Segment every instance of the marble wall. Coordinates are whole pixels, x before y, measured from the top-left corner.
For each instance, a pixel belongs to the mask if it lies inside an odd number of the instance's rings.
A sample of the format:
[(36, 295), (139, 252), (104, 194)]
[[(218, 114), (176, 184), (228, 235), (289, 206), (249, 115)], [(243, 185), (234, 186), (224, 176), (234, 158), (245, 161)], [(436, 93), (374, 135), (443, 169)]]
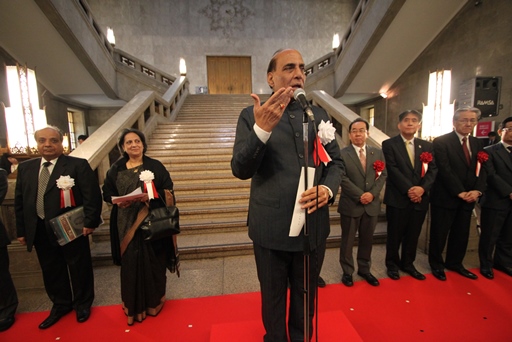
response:
[(376, 126), (391, 136), (398, 134), (397, 123), (397, 117), (399, 113), (407, 109), (417, 109), (422, 110), (422, 103), (428, 105), (428, 82), (429, 72), (444, 69), (452, 69), (451, 102), (459, 100), (461, 84), (467, 80), (477, 77), (483, 77), (502, 76), (499, 116), (485, 118), (481, 121), (495, 121), (496, 127), (505, 118), (512, 115), (512, 45), (508, 43), (512, 32), (512, 0), (489, 0), (476, 2), (470, 0), (454, 19), (411, 65), (389, 90), (390, 96), (385, 100), (380, 100), (372, 104), (364, 105), (375, 105)]
[(269, 93), (270, 89), (266, 82), (266, 68), (273, 53), (278, 49), (284, 47), (296, 48), (302, 53), (306, 64), (332, 51), (332, 34), (337, 33), (342, 36), (350, 21), (358, 0), (193, 0), (183, 1), (161, 0), (87, 0), (95, 18), (106, 32), (106, 26), (112, 27), (115, 34), (117, 47), (174, 76), (179, 76), (179, 58), (185, 58), (187, 65), (187, 76), (190, 81), (191, 94), (195, 92), (196, 86), (207, 86), (206, 56), (250, 56), (252, 60), (252, 69), (253, 93)]

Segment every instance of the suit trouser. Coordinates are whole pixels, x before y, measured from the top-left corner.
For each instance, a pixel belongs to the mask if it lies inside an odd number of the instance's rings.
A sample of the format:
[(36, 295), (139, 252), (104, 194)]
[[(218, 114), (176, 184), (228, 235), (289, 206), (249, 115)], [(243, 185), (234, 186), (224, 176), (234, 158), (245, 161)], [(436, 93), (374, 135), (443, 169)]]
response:
[[(398, 208), (387, 205), (386, 209), (387, 225), (386, 258), (386, 266), (389, 271), (398, 271), (399, 268), (406, 269), (413, 267), (413, 262), (415, 261), (418, 242), (419, 237), (426, 214), (427, 210), (416, 210), (411, 206), (404, 208)], [(402, 245), (401, 258), (399, 254), (400, 245)]]
[[(291, 341), (304, 341), (304, 252), (288, 252), (268, 249), (253, 243), (258, 276), (262, 299), (262, 318), (266, 333), (264, 337), (264, 342), (288, 342), (286, 324), (286, 307), (288, 284), (290, 287), (290, 302), (288, 316), (288, 331)], [(312, 321), (314, 314), (314, 309), (318, 272), (317, 256), (325, 253), (325, 243), (310, 254), (310, 267), (309, 324), (310, 338), (313, 333)]]
[(7, 249), (7, 245), (0, 248), (0, 321), (14, 316), (18, 305), (17, 293), (12, 280), (11, 275), (9, 271), (9, 257)]
[(489, 270), (493, 267), (493, 263), (507, 267), (512, 267), (512, 210), (495, 210), (491, 208), (482, 208), (481, 215), (481, 234), (479, 242), (479, 250), (480, 268)]
[[(429, 263), (432, 269), (443, 270), (445, 267), (454, 269), (463, 267), (462, 263), (465, 256), (469, 238), (469, 232), (472, 212), (472, 208), (464, 205), (460, 205), (454, 209), (445, 208), (433, 205), (431, 207), (431, 225), (429, 247)], [(442, 253), (447, 243), (446, 260), (444, 263)]]
[(359, 232), (358, 246), (357, 255), (358, 273), (365, 274), (370, 273), (371, 263), (371, 255), (373, 243), (373, 237), (376, 225), (378, 220), (378, 216), (370, 216), (364, 212), (360, 217), (352, 217), (341, 215), (341, 227), (342, 233), (341, 240), (340, 255), (339, 260), (344, 274), (352, 274), (354, 271), (353, 248), (355, 240), (356, 233)]
[(34, 244), (43, 275), (43, 279), (46, 291), (50, 299), (53, 303), (52, 311), (66, 311), (72, 308), (79, 310), (90, 308), (94, 299), (94, 280), (89, 243), (88, 239), (82, 236), (63, 246), (59, 246), (55, 241), (50, 241), (45, 225), (43, 220), (38, 219), (35, 239)]

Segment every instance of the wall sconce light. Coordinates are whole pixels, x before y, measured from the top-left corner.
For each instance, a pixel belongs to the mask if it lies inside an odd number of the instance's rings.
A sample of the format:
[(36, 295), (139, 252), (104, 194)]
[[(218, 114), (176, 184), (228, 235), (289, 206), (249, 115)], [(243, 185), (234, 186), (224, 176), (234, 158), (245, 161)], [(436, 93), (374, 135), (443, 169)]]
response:
[(110, 44), (114, 47), (115, 45), (115, 37), (113, 29), (111, 27), (107, 27), (107, 39)]
[(332, 48), (335, 52), (336, 51), (340, 44), (340, 41), (338, 33), (337, 33), (335, 34), (334, 34), (332, 42)]
[(182, 76), (186, 76), (187, 71), (186, 64), (185, 60), (182, 58), (180, 58), (179, 67), (180, 75)]
[(423, 119), (421, 137), (427, 140), (433, 140), (434, 138), (451, 131), (453, 126), (452, 122), (454, 111), (454, 107), (455, 101), (450, 104), (451, 76), (451, 70), (443, 70), (430, 73), (428, 91), (428, 106), (423, 104)]
[(62, 142), (64, 153), (67, 154), (71, 151), (70, 150), (69, 138), (66, 132), (63, 136), (63, 144)]
[(383, 98), (386, 99), (388, 97), (387, 93), (383, 92), (382, 91), (379, 95)]
[(7, 132), (7, 143), (11, 153), (16, 154), (33, 154), (37, 153), (37, 144), (34, 137), (34, 132), (39, 129), (47, 126), (45, 111), (44, 109), (39, 109), (39, 98), (35, 71), (17, 64), (16, 66), (6, 66), (6, 71), (9, 97), (10, 107), (4, 107)]

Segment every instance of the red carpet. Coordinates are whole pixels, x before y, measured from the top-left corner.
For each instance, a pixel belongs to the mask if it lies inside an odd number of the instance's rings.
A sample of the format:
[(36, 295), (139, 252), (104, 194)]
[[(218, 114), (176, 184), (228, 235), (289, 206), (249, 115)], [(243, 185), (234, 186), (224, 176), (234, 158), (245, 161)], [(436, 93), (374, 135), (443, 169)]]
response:
[[(407, 276), (398, 281), (383, 279), (380, 287), (372, 287), (359, 280), (351, 289), (339, 284), (329, 285), (320, 291), (319, 324), (319, 341), (512, 341), (512, 278), (500, 272), (495, 273), (496, 278), (491, 281), (481, 277), (474, 282), (451, 272), (447, 272), (448, 280), (442, 283), (429, 275), (425, 281), (418, 281)], [(240, 294), (168, 301), (158, 317), (148, 317), (144, 322), (128, 327), (120, 305), (93, 308), (91, 318), (84, 324), (77, 323), (73, 312), (47, 330), (40, 330), (36, 327), (47, 316), (48, 312), (17, 314), (14, 326), (6, 332), (0, 333), (0, 341), (138, 341), (182, 341), (189, 342), (262, 341), (263, 329), (260, 316), (260, 293)]]

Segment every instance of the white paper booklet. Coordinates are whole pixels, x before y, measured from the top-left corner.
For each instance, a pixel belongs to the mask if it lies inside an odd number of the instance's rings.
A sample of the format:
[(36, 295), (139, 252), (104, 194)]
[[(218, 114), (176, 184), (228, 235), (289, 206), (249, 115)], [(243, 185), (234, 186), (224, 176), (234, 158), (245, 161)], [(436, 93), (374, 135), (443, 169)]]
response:
[[(299, 203), (300, 197), (301, 199), (301, 194), (305, 191), (304, 186), (304, 168), (302, 168), (299, 182), (297, 192), (295, 205), (292, 220), (291, 222), (289, 236), (291, 237), (295, 237), (299, 235), (304, 225), (305, 221), (305, 211), (301, 207), (301, 203)], [(315, 169), (311, 167), (308, 167), (308, 183), (307, 187), (308, 189), (312, 187), (314, 182)]]

